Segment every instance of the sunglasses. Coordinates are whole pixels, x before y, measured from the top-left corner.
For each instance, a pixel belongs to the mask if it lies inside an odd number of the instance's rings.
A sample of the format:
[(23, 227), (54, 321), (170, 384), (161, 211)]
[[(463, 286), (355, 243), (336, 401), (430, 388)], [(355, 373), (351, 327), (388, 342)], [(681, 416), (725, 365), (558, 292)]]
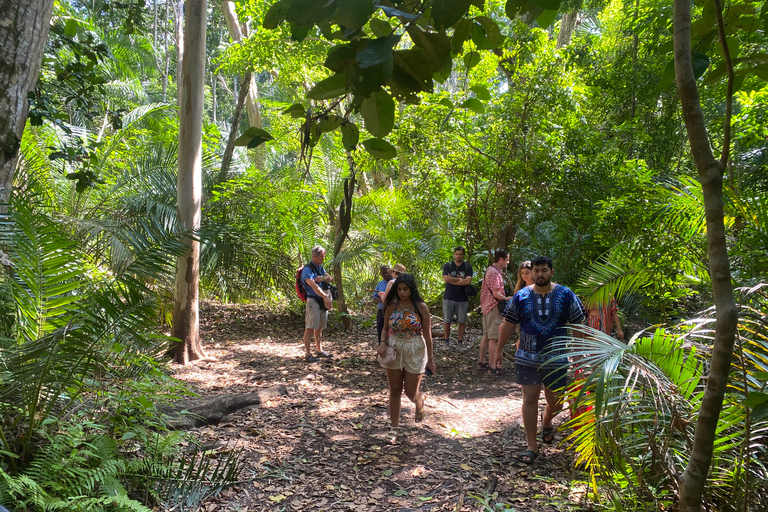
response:
[(401, 272), (393, 270), (393, 274), (398, 275), (401, 273)]

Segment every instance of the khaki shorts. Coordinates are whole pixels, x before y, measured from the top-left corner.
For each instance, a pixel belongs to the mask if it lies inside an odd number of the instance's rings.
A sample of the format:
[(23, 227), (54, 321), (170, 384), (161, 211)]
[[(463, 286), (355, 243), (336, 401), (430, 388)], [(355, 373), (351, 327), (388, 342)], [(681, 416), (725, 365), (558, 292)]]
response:
[(399, 337), (390, 337), (389, 341), (396, 351), (396, 358), (383, 368), (395, 370), (403, 370), (412, 374), (419, 374), (424, 373), (428, 357), (426, 351), (426, 345), (425, 341), (421, 335), (417, 336)]
[(468, 305), (468, 301), (456, 301), (445, 299), (443, 301), (443, 315), (445, 323), (453, 323), (454, 315), (457, 319), (456, 322), (460, 324), (467, 324)]
[(489, 339), (499, 340), (499, 329), (504, 317), (496, 306), (487, 314), (483, 315), (483, 336)]
[(316, 299), (308, 295), (307, 299), (305, 315), (305, 329), (321, 329), (327, 326), (327, 322), (328, 310), (320, 310), (320, 307)]

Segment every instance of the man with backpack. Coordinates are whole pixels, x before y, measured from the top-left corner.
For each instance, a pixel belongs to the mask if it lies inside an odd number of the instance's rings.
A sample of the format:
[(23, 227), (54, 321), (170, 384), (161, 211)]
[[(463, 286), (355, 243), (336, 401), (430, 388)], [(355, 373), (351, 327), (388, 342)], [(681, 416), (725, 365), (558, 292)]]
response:
[(468, 297), (466, 293), (466, 287), (472, 283), (473, 270), (470, 264), (464, 260), (465, 256), (465, 250), (461, 245), (453, 249), (454, 259), (443, 266), (443, 279), (445, 283), (445, 289), (443, 303), (444, 329), (444, 342), (447, 346), (450, 339), (450, 328), (455, 316), (458, 323), (458, 345), (460, 350), (467, 350), (463, 345), (468, 311)]
[[(325, 257), (325, 248), (316, 245), (311, 252), (311, 260), (301, 271), (301, 281), (304, 285), (306, 293), (305, 329), (303, 339), (305, 350), (305, 358), (307, 362), (317, 362), (321, 358), (329, 358), (333, 355), (322, 350), (322, 330), (327, 324), (328, 310), (332, 309), (332, 302), (330, 290), (324, 289), (325, 284), (333, 281), (332, 277), (326, 273), (322, 265)], [(313, 337), (316, 348), (316, 355), (311, 354), (311, 343)]]

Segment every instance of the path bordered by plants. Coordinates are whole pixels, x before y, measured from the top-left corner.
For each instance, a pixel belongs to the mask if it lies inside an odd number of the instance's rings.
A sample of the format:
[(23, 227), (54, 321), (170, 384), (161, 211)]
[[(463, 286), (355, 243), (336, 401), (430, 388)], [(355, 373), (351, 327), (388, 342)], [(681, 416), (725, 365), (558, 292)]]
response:
[(205, 502), (202, 510), (212, 511), (311, 510), (383, 511), (388, 510), (484, 510), (482, 500), (498, 510), (583, 510), (586, 476), (573, 469), (573, 458), (557, 445), (544, 446), (540, 459), (530, 467), (515, 459), (526, 446), (519, 415), (520, 391), (512, 376), (494, 376), (476, 366), (478, 332), (468, 330), (474, 344), (467, 352), (437, 350), (438, 374), (424, 380), (423, 389), (428, 395), (426, 420), (418, 425), (413, 422), (414, 407), (404, 396), (401, 434), (394, 443), (389, 435), (386, 377), (374, 358), (375, 327), (348, 332), (329, 327), (324, 348), (333, 352), (335, 358), (311, 364), (304, 361), (302, 340), (303, 316), (265, 312), (254, 306), (202, 305), (201, 334), (206, 351), (218, 360), (175, 369), (175, 376), (187, 382), (201, 395), (248, 393), (255, 388), (286, 384), (288, 395), (227, 417), (220, 425), (199, 428), (192, 433), (214, 453), (243, 449), (242, 483)]

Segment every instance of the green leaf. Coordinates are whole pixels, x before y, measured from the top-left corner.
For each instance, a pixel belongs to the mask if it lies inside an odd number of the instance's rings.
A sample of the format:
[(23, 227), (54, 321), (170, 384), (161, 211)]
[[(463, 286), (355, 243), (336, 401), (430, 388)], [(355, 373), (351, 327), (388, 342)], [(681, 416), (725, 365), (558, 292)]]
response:
[(742, 402), (746, 407), (754, 408), (761, 404), (768, 403), (768, 394), (761, 392), (749, 392), (747, 398), (743, 399)]
[(390, 133), (394, 125), (395, 111), (395, 102), (383, 89), (375, 92), (363, 101), (360, 110), (361, 115), (365, 121), (365, 128), (373, 135), (380, 138), (384, 137)]
[(552, 10), (556, 11), (560, 8), (561, 0), (530, 0), (532, 4), (536, 5), (546, 10)]
[(400, 41), (400, 35), (391, 35), (389, 36), (375, 39), (366, 45), (364, 49), (357, 54), (356, 61), (360, 67), (364, 69), (372, 67), (385, 62), (392, 58), (393, 47)]
[(383, 476), (389, 477), (390, 476), (393, 474), (393, 470), (392, 469), (388, 469), (383, 472)]
[(327, 133), (333, 131), (337, 128), (344, 122), (343, 118), (337, 115), (332, 114), (319, 121), (319, 129), (321, 133)]
[(558, 13), (558, 10), (545, 10), (535, 19), (541, 28), (548, 28), (554, 21)]
[(419, 15), (405, 12), (396, 8), (387, 6), (377, 5), (388, 17), (396, 17), (411, 21), (418, 19)]
[(359, 141), (359, 130), (355, 123), (347, 122), (342, 124), (340, 129), (342, 136), (342, 143), (346, 150), (353, 151), (356, 147)]
[(395, 491), (394, 496), (400, 497), (401, 496), (406, 496), (408, 495), (408, 491), (403, 489), (398, 489), (400, 490)]
[(435, 27), (439, 29), (445, 29), (451, 27), (467, 13), (471, 4), (471, 0), (434, 0), (431, 11), (432, 18), (435, 23)]
[(286, 115), (290, 115), (293, 119), (306, 118), (306, 112), (305, 108), (302, 104), (296, 103), (281, 112)]
[(765, 402), (752, 409), (751, 413), (753, 421), (758, 422), (756, 421), (761, 421), (768, 418), (768, 402)]
[(530, 9), (530, 4), (528, 0), (507, 0), (505, 7), (505, 13), (509, 19), (514, 19), (518, 14), (522, 14), (526, 12)]
[(478, 10), (483, 11), (485, 7), (485, 0), (471, 0), (471, 4), (475, 6)]
[(367, 152), (371, 154), (374, 157), (380, 159), (391, 159), (397, 157), (397, 149), (385, 140), (378, 138), (372, 138), (364, 141), (362, 143)]
[(311, 27), (318, 23), (328, 19), (333, 15), (336, 9), (337, 0), (292, 0), (291, 4), (286, 13), (285, 19), (300, 26), (307, 26)]
[(433, 71), (432, 64), (427, 57), (425, 52), (417, 46), (408, 50), (400, 50), (395, 52), (394, 57), (394, 62), (393, 79), (400, 86), (405, 87), (413, 92), (432, 91), (433, 87), (432, 80)]
[(491, 99), (491, 95), (489, 91), (485, 86), (479, 85), (470, 86), (470, 90), (475, 93), (477, 98), (483, 101), (488, 101)]
[(348, 92), (349, 88), (347, 85), (347, 77), (345, 73), (339, 73), (319, 82), (307, 93), (307, 97), (314, 100), (321, 100), (328, 99), (340, 96)]
[(451, 103), (451, 100), (447, 98), (442, 98), (439, 102), (439, 104), (443, 105), (450, 108), (454, 108), (454, 105), (452, 101)]
[(466, 108), (471, 110), (478, 114), (483, 114), (485, 111), (485, 107), (483, 103), (479, 99), (475, 98), (469, 98), (463, 102), (460, 106), (462, 108)]
[(266, 141), (275, 140), (269, 133), (262, 129), (254, 127), (251, 127), (239, 137), (235, 140), (234, 145), (237, 146), (247, 146), (249, 149), (257, 146)]
[(698, 79), (705, 73), (709, 66), (710, 61), (707, 55), (702, 53), (696, 52), (691, 53), (693, 69), (695, 78)]
[(489, 49), (485, 47), (487, 38), (484, 28), (478, 23), (472, 23), (471, 37), (474, 44), (480, 49)]
[(481, 24), (487, 37), (487, 43), (490, 49), (496, 48), (504, 42), (505, 37), (502, 35), (497, 23), (487, 16), (479, 16), (474, 19)]
[[(375, 11), (374, 0), (337, 0), (338, 9), (332, 19), (339, 25), (350, 30), (356, 30), (364, 25)], [(319, 2), (322, 0), (316, 0)]]
[(393, 31), (393, 28), (387, 21), (376, 18), (370, 19), (370, 26), (371, 30), (375, 36), (380, 37), (385, 37), (391, 35)]
[(463, 19), (454, 25), (454, 32), (451, 41), (451, 48), (454, 53), (459, 54), (462, 52), (464, 42), (466, 42), (471, 36), (473, 24), (472, 20), (467, 19)]
[(73, 37), (77, 35), (79, 24), (77, 20), (73, 18), (67, 20), (64, 31), (65, 35), (69, 37)]
[(323, 66), (337, 73), (344, 73), (354, 66), (357, 54), (357, 50), (352, 46), (348, 44), (334, 46), (329, 51)]
[(472, 51), (464, 55), (463, 60), (468, 70), (476, 66), (480, 63), (481, 59), (481, 55), (476, 51)]
[(292, 0), (280, 0), (269, 8), (264, 18), (263, 27), (267, 29), (276, 29), (285, 19), (287, 13), (292, 4)]
[(299, 25), (295, 23), (291, 22), (289, 25), (291, 30), (291, 40), (299, 42), (303, 41), (307, 36), (312, 28), (312, 25)]
[(452, 60), (451, 53), (451, 40), (443, 33), (439, 33), (425, 32), (415, 25), (408, 26), (408, 33), (415, 45), (423, 49), (431, 62), (433, 69), (442, 69), (446, 64)]

